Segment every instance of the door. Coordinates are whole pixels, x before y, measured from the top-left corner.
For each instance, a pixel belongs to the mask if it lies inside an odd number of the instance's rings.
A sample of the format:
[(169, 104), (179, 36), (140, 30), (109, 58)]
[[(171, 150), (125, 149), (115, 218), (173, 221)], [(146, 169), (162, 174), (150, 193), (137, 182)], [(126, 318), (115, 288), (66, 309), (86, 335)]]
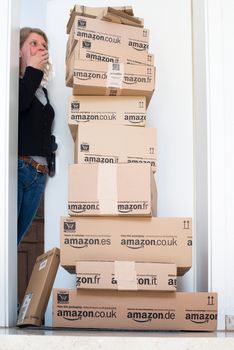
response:
[(26, 289), (37, 257), (44, 253), (44, 196), (43, 196), (40, 203), (37, 213), (26, 235), (23, 240), (20, 244), (18, 248), (18, 302), (21, 306), (23, 300)]

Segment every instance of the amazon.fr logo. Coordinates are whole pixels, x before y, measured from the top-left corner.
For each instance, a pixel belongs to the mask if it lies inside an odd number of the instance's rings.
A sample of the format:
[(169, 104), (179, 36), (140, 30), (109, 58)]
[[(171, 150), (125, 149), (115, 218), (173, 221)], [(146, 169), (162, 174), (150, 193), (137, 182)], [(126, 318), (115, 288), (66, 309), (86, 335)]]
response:
[(61, 293), (58, 293), (57, 296), (57, 304), (68, 304), (69, 302), (69, 293), (65, 292)]
[(76, 228), (76, 222), (70, 221), (68, 222), (64, 222), (64, 232), (75, 232)]

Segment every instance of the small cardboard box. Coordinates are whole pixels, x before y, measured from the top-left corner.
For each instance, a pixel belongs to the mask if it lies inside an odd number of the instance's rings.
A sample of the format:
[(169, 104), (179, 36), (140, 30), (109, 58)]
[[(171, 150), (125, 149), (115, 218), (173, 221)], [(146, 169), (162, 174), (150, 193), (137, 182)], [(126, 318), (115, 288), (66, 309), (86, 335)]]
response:
[(61, 258), (61, 265), (71, 273), (75, 273), (75, 266), (77, 261), (114, 261), (119, 260), (124, 261), (147, 262), (172, 263), (177, 265), (177, 275), (182, 275), (192, 267), (192, 225), (191, 218), (164, 218), (154, 217), (150, 218), (138, 217), (70, 217), (61, 217), (60, 236)]
[(152, 290), (157, 291), (176, 291), (177, 277), (176, 275), (177, 269), (175, 264), (145, 263), (130, 261), (80, 261), (76, 263), (76, 283), (77, 289), (95, 289), (118, 290), (143, 290), (148, 291)]
[(42, 322), (44, 315), (48, 302), (52, 288), (59, 264), (60, 260), (60, 250), (57, 248), (53, 248), (53, 249), (43, 254), (37, 258), (30, 278), (21, 308), (19, 314), (17, 322), (17, 326), (22, 326), (31, 325), (40, 326)]
[(68, 187), (68, 214), (72, 216), (104, 216), (108, 215), (115, 216), (130, 216), (134, 215), (149, 216), (156, 212), (156, 185), (150, 164), (73, 164), (69, 166)]
[(74, 41), (77, 41), (83, 38), (88, 39), (91, 41), (104, 42), (110, 42), (116, 45), (117, 47), (122, 45), (127, 46), (134, 51), (148, 51), (149, 45), (149, 30), (145, 28), (131, 26), (131, 25), (120, 24), (81, 16), (75, 16), (68, 39), (70, 43), (68, 47), (67, 55), (69, 55), (71, 51), (72, 45), (74, 48)]
[(53, 289), (53, 327), (91, 328), (108, 329), (157, 330), (211, 331), (217, 330), (217, 314), (218, 310), (217, 299), (217, 293), (211, 293), (203, 292), (197, 293), (173, 292), (155, 292), (151, 291), (147, 292), (141, 291), (134, 292), (124, 291), (110, 291), (59, 289)]
[(85, 164), (92, 164), (96, 163), (111, 164), (127, 163), (144, 164), (148, 163), (151, 165), (153, 172), (156, 172), (156, 128), (132, 128), (119, 125), (97, 124), (88, 124), (83, 123), (78, 126), (74, 152), (74, 163)]
[(150, 66), (119, 63), (111, 63), (80, 60), (75, 60), (74, 63), (73, 91), (73, 95), (78, 95), (115, 96), (119, 95), (124, 96), (145, 96), (148, 105), (155, 89), (155, 68)]
[(138, 64), (143, 65), (154, 66), (154, 55), (145, 51), (135, 51), (128, 47), (123, 45), (117, 46), (112, 43), (107, 42), (103, 42), (91, 41), (87, 39), (80, 39), (78, 43), (74, 46), (74, 59), (90, 60), (106, 62), (118, 63), (123, 62), (121, 63)]
[(120, 10), (118, 10), (112, 7), (107, 7), (102, 14), (100, 14), (97, 18), (104, 20), (110, 21), (115, 23), (119, 23), (123, 24), (130, 25), (138, 27), (143, 27), (144, 25), (144, 20), (141, 18), (131, 16), (133, 15), (128, 15), (128, 14)]
[(145, 97), (129, 96), (93, 96), (91, 99), (90, 96), (70, 96), (68, 104), (68, 122), (73, 139), (75, 140), (77, 132), (78, 125), (84, 123), (94, 123), (114, 125), (116, 124), (130, 126), (145, 126), (146, 122), (146, 101)]

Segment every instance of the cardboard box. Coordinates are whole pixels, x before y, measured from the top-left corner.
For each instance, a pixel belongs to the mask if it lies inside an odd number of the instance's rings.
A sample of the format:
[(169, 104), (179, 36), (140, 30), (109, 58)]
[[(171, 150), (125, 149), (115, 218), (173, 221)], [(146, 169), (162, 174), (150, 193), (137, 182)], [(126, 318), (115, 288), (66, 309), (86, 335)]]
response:
[[(81, 16), (75, 16), (71, 29), (68, 40), (71, 44), (75, 40), (77, 41), (83, 38), (88, 39), (91, 41), (104, 42), (110, 42), (116, 45), (117, 47), (122, 45), (130, 47), (134, 51), (148, 51), (149, 45), (149, 30), (145, 28), (141, 28), (128, 25), (121, 24), (109, 22), (97, 19), (90, 18)], [(68, 50), (67, 55), (71, 54)]]
[(70, 34), (68, 37), (66, 47), (66, 61), (68, 57), (71, 56), (72, 51), (73, 53), (74, 48), (78, 41), (78, 40), (74, 38), (75, 24), (74, 20), (71, 28), (71, 33), (74, 33), (72, 34), (74, 35)]
[(137, 215), (146, 216), (152, 216), (156, 211), (156, 186), (155, 181), (150, 164), (73, 164), (69, 166), (68, 185), (68, 214), (72, 216), (104, 216), (108, 215), (115, 216), (133, 216)]
[(110, 63), (90, 61), (80, 60), (75, 60), (74, 63), (73, 90), (73, 95), (90, 95), (115, 96), (119, 95), (126, 96), (145, 96), (148, 105), (153, 94), (155, 86), (155, 71), (154, 67), (143, 65), (138, 65), (119, 63)]
[(99, 61), (104, 62), (138, 64), (143, 65), (154, 66), (154, 55), (145, 51), (135, 51), (127, 46), (117, 46), (111, 43), (92, 41), (85, 39), (80, 39), (78, 43), (74, 46), (74, 57), (75, 59)]
[[(96, 18), (100, 16), (103, 16), (105, 11), (108, 8), (104, 7), (89, 7), (85, 6), (75, 5), (73, 9), (70, 12), (70, 16), (69, 20), (67, 24), (67, 34), (69, 34), (71, 29), (74, 22), (74, 20), (77, 15), (92, 18)], [(122, 12), (128, 14), (126, 15), (132, 16), (134, 15), (133, 11), (132, 6), (123, 6), (119, 7), (113, 7), (114, 9)]]
[(40, 326), (42, 322), (44, 316), (52, 288), (59, 264), (60, 260), (60, 252), (58, 248), (53, 248), (53, 249), (43, 254), (37, 258), (26, 290), (23, 302), (21, 306), (17, 322), (17, 326), (22, 326), (31, 325)]
[(135, 96), (93, 96), (91, 99), (90, 96), (70, 96), (68, 104), (68, 124), (74, 140), (75, 140), (77, 132), (77, 128), (79, 124), (89, 123), (103, 123), (112, 125), (116, 124), (130, 126), (145, 126), (146, 122), (146, 100), (144, 96), (139, 97)]
[(78, 289), (92, 289), (127, 290), (143, 290), (148, 291), (152, 290), (157, 291), (176, 291), (177, 277), (176, 278), (177, 269), (175, 264), (145, 263), (130, 261), (80, 261), (76, 263), (76, 285)]
[(217, 315), (218, 309), (216, 293), (209, 293), (203, 292), (199, 293), (167, 292), (147, 292), (139, 291), (135, 292), (117, 291), (78, 290), (58, 289), (54, 289), (53, 294), (53, 327), (91, 328), (108, 329), (157, 330), (174, 330), (197, 331), (215, 331), (217, 328)]
[(61, 265), (71, 273), (75, 273), (75, 266), (77, 261), (114, 261), (118, 260), (127, 261), (146, 262), (173, 263), (177, 265), (177, 275), (182, 275), (192, 267), (192, 225), (191, 218), (164, 218), (154, 217), (150, 218), (138, 217), (131, 218), (115, 217), (70, 217), (61, 217), (60, 236), (61, 258)]
[(134, 51), (127, 47), (122, 45), (117, 47), (111, 43), (103, 43), (89, 40), (85, 39), (81, 39), (77, 42), (74, 42), (74, 47), (71, 53), (66, 58), (66, 86), (72, 87), (73, 85), (74, 64), (75, 60), (84, 60), (100, 62), (110, 63), (120, 63), (151, 66), (154, 66), (154, 55), (150, 54), (145, 51)]
[(122, 11), (116, 9), (112, 7), (108, 7), (104, 10), (105, 11), (96, 17), (103, 20), (105, 20), (116, 23), (130, 25), (138, 27), (143, 27), (144, 25), (144, 20), (141, 18), (134, 17)]
[(88, 124), (83, 123), (78, 125), (74, 154), (74, 163), (85, 164), (102, 163), (106, 164), (129, 163), (148, 163), (150, 164), (154, 173), (156, 170), (156, 128), (134, 128), (118, 125), (96, 124)]

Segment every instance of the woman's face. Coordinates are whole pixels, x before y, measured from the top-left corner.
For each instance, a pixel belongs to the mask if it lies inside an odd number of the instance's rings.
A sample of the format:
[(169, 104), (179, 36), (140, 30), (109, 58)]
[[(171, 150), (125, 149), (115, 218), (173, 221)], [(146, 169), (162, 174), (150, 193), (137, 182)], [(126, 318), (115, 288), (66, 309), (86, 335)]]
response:
[(36, 33), (31, 33), (25, 41), (22, 46), (20, 50), (21, 65), (21, 69), (23, 69), (24, 70), (27, 64), (27, 58), (29, 54), (32, 56), (36, 55), (37, 52), (40, 51), (48, 50), (48, 46), (44, 38), (40, 35)]

